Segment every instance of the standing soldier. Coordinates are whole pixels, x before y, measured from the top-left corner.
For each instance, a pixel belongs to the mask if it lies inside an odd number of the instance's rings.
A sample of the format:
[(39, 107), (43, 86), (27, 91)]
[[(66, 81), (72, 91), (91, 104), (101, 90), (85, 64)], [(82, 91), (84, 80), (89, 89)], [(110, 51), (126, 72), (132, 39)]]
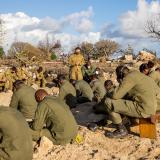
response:
[(70, 79), (78, 80), (82, 80), (83, 78), (82, 71), (82, 67), (84, 64), (84, 58), (82, 54), (81, 53), (81, 48), (77, 47), (75, 50), (75, 53), (70, 56), (69, 59), (69, 64), (71, 68), (70, 67), (71, 71), (70, 69), (71, 73), (70, 74)]
[(9, 90), (13, 90), (13, 83), (14, 81), (12, 73), (11, 68), (7, 68), (6, 72), (5, 70), (6, 81), (7, 89)]
[(42, 67), (41, 68), (40, 66), (36, 72), (36, 83), (38, 86), (39, 87), (45, 87), (46, 81), (44, 76), (44, 72)]
[(2, 71), (0, 73), (0, 85), (1, 91), (5, 91), (5, 93), (8, 89), (8, 83), (6, 83), (6, 78), (5, 73), (6, 72)]

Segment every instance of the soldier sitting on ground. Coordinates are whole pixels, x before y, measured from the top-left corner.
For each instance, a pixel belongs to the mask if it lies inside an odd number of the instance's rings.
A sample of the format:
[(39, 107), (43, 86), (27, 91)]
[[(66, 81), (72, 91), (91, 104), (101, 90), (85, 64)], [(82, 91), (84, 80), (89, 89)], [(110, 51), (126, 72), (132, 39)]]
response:
[(104, 102), (106, 98), (111, 98), (112, 97), (115, 90), (115, 86), (111, 80), (106, 80), (104, 84), (105, 90), (106, 88), (106, 93), (103, 99), (97, 104), (93, 106), (93, 108), (95, 112), (95, 113), (100, 114), (106, 114), (106, 111), (104, 106)]
[(32, 144), (32, 139), (29, 127), (21, 113), (12, 108), (0, 106), (0, 140), (1, 138), (0, 145), (0, 160), (32, 160), (32, 156), (33, 154), (32, 149), (33, 151)]
[(101, 81), (101, 82), (104, 86), (105, 79), (103, 74), (103, 70), (101, 70), (101, 69), (97, 67), (95, 71), (95, 73), (100, 81)]
[(25, 85), (23, 81), (19, 80), (18, 80), (16, 81), (15, 81), (13, 85), (14, 85), (15, 91), (13, 93), (12, 98), (10, 103), (10, 107), (14, 108), (18, 110), (23, 114), (27, 121), (32, 121), (33, 117), (34, 119), (36, 108), (37, 110), (37, 103), (35, 99), (35, 92), (36, 92), (33, 88), (26, 85)]
[[(56, 98), (49, 96), (48, 95), (46, 91), (42, 89), (41, 89), (36, 92), (35, 97), (38, 103), (39, 103), (38, 108), (36, 112), (35, 119), (33, 123), (33, 130), (32, 132), (33, 140), (37, 141), (41, 138), (39, 137), (45, 136), (51, 140), (55, 145), (63, 145), (71, 142), (74, 141), (77, 135), (77, 124), (69, 108), (63, 101), (58, 98)], [(44, 126), (44, 125), (46, 125), (45, 129)]]
[(76, 91), (73, 85), (68, 81), (66, 79), (64, 75), (58, 75), (57, 80), (58, 78), (58, 83), (60, 87), (59, 94), (59, 98), (65, 102), (70, 108), (72, 108), (76, 107), (77, 103), (76, 95)]
[(155, 114), (157, 106), (157, 103), (155, 91), (155, 84), (153, 80), (152, 79), (137, 71), (131, 71), (125, 66), (118, 66), (116, 70), (117, 78), (119, 82), (121, 82), (119, 87), (114, 93), (112, 98), (106, 98), (104, 102), (106, 112), (109, 116), (113, 124), (115, 124), (117, 129), (113, 132), (107, 132), (106, 135), (107, 136), (111, 138), (119, 138), (127, 135), (129, 133), (128, 132), (125, 126), (123, 125), (121, 115), (125, 115), (131, 117), (141, 118), (145, 118), (150, 117)]
[(154, 67), (152, 65), (151, 67), (151, 62), (149, 63), (150, 65), (146, 64), (148, 63), (143, 63), (139, 68), (140, 72), (145, 73), (143, 74), (147, 75), (153, 79), (160, 88), (160, 73), (158, 68), (155, 70), (151, 69)]
[(78, 81), (71, 79), (70, 81), (75, 88), (76, 89), (77, 97), (77, 101), (78, 103), (82, 103), (91, 102), (93, 98), (93, 92), (90, 86), (86, 81), (82, 80)]
[(101, 81), (102, 80), (99, 80), (96, 74), (95, 74), (91, 76), (91, 80), (92, 80), (90, 84), (91, 87), (94, 95), (93, 99), (95, 100), (93, 101), (99, 102), (103, 99), (106, 93), (106, 91), (104, 85)]
[(90, 61), (86, 61), (88, 62), (82, 67), (83, 78), (86, 82), (90, 83), (91, 81), (90, 76), (94, 74), (95, 74), (96, 69), (93, 65), (92, 66)]

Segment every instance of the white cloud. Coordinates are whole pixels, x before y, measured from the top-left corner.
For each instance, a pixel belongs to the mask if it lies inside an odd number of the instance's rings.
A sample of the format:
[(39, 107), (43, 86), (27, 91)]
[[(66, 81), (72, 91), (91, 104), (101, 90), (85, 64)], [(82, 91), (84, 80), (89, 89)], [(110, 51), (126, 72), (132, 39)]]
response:
[(149, 19), (152, 19), (160, 13), (160, 2), (158, 1), (153, 1), (150, 3), (145, 0), (138, 0), (137, 10), (135, 11), (128, 11), (127, 13), (123, 14), (121, 18), (120, 19), (121, 29), (122, 33), (127, 35), (132, 36), (142, 37), (142, 38), (146, 37), (146, 33), (145, 30), (146, 24)]
[[(68, 48), (69, 49), (71, 48), (73, 44), (75, 45), (85, 39), (90, 40), (94, 38), (97, 40), (98, 39), (96, 38), (101, 36), (95, 33), (95, 35), (91, 32), (93, 27), (93, 24), (91, 19), (93, 15), (93, 11), (92, 7), (90, 7), (86, 10), (82, 11), (70, 14), (71, 15), (66, 15), (66, 16), (59, 19), (55, 19), (50, 17), (46, 17), (41, 19), (36, 17), (32, 17), (22, 12), (3, 14), (1, 14), (1, 18), (5, 21), (5, 28), (7, 35), (6, 33), (5, 45), (9, 47), (14, 40), (29, 42), (34, 44), (35, 45), (39, 42), (37, 41), (44, 39), (48, 33), (51, 36), (53, 36), (59, 40), (61, 40), (62, 44)], [(70, 28), (70, 30), (77, 33), (78, 34), (74, 35), (70, 33), (66, 33), (65, 30), (66, 28)]]
[(153, 41), (153, 39), (150, 39), (145, 30), (146, 28), (147, 21), (153, 19), (157, 18), (157, 17), (160, 13), (160, 1), (158, 0), (151, 1), (150, 3), (145, 0), (138, 0), (137, 7), (137, 9), (135, 10), (129, 11), (125, 13), (121, 14), (123, 15), (119, 17), (119, 21), (118, 25), (112, 24), (107, 23), (102, 27), (101, 34), (103, 38), (110, 38), (117, 41), (118, 42), (123, 46), (121, 47), (127, 47), (128, 43), (129, 44), (137, 50), (135, 51), (141, 50), (139, 49), (147, 48), (151, 49), (156, 50), (160, 49), (158, 42)]

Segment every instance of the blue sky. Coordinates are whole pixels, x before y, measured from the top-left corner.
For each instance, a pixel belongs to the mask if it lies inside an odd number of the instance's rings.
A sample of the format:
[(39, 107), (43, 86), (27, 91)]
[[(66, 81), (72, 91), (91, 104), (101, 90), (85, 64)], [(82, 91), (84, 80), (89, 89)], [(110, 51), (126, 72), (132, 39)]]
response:
[(13, 0), (15, 1), (7, 0), (1, 0), (0, 8), (0, 12), (3, 13), (7, 13), (12, 12), (10, 13), (19, 12), (24, 12), (31, 16), (35, 16), (41, 18), (48, 16), (55, 18), (59, 18), (72, 13), (87, 9), (89, 6), (93, 6), (94, 14), (93, 19), (96, 25), (97, 26), (98, 26), (106, 22), (106, 21), (113, 22), (115, 23), (120, 15), (126, 12), (126, 11), (135, 9), (137, 4), (137, 0), (99, 0), (101, 1), (95, 0)]
[[(95, 42), (105, 37), (105, 38), (112, 39), (118, 41), (125, 48), (129, 43), (134, 47), (141, 49), (145, 47), (149, 47), (158, 51), (159, 51), (159, 43), (155, 42), (147, 37), (144, 32), (145, 21), (147, 20), (147, 16), (153, 17), (160, 12), (160, 0), (11, 0), (1, 0), (0, 10), (2, 17), (6, 22), (8, 36), (7, 43), (11, 44), (13, 40), (16, 36), (20, 40), (25, 40), (32, 43), (36, 44), (40, 39), (46, 37), (43, 35), (49, 34), (57, 39), (61, 40), (65, 47), (69, 49), (74, 45), (83, 41)], [(36, 19), (32, 18), (35, 17)]]

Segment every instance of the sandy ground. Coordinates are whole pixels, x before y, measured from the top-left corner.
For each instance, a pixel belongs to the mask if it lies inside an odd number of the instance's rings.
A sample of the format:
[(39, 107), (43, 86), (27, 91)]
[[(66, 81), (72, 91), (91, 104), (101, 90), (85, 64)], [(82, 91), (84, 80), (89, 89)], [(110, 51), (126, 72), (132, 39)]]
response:
[[(100, 129), (95, 132), (91, 132), (85, 127), (80, 126), (79, 133), (83, 139), (83, 140), (82, 144), (69, 144), (65, 146), (57, 146), (53, 145), (51, 141), (44, 137), (42, 139), (40, 145), (35, 152), (33, 156), (33, 160), (92, 160), (90, 159), (97, 160), (109, 160), (113, 159), (118, 160), (144, 160), (148, 159), (151, 160), (155, 159), (160, 160), (160, 125), (157, 126), (158, 132), (158, 136), (157, 140), (152, 140), (144, 138), (143, 139), (138, 137), (138, 136), (133, 135), (129, 135), (126, 137), (122, 139), (110, 139), (105, 137), (105, 130), (107, 130), (107, 128)], [(9, 93), (0, 93), (0, 104), (6, 106), (10, 105), (9, 104), (12, 93), (8, 92)]]

